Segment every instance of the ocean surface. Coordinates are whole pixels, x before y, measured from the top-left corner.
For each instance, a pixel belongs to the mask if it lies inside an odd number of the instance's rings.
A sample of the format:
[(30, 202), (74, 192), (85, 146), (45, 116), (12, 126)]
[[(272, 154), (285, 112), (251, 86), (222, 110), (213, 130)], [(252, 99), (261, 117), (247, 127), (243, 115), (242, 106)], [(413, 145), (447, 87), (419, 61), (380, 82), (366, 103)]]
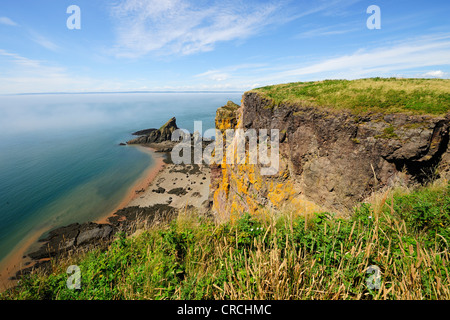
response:
[(177, 118), (177, 126), (193, 132), (194, 121), (202, 121), (204, 130), (213, 128), (216, 109), (231, 100), (240, 105), (241, 93), (118, 93), (114, 94), (57, 94), (35, 95), (0, 95), (0, 262), (9, 254), (28, 236), (43, 228), (50, 229), (76, 222), (80, 223), (97, 219), (112, 211), (121, 201), (127, 191), (153, 162), (152, 156), (133, 146), (119, 146), (119, 142), (125, 142), (133, 138), (131, 132), (149, 128), (158, 128), (173, 116)]

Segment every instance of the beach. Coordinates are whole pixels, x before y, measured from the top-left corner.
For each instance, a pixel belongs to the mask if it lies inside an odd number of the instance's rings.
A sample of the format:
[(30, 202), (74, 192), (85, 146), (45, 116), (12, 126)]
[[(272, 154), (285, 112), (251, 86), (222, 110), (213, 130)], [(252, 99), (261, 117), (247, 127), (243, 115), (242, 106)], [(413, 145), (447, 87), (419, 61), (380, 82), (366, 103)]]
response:
[(182, 209), (190, 206), (198, 208), (202, 207), (208, 199), (210, 179), (210, 171), (209, 167), (196, 165), (189, 165), (183, 166), (171, 164), (166, 164), (163, 170), (152, 180), (147, 189), (129, 202), (128, 206), (150, 207), (159, 204), (166, 204), (178, 209)]
[(2, 291), (16, 284), (16, 280), (10, 280), (10, 278), (16, 275), (16, 273), (25, 267), (33, 265), (33, 260), (26, 256), (26, 254), (30, 248), (37, 244), (37, 242), (44, 232), (45, 233), (49, 229), (42, 229), (33, 233), (28, 237), (19, 243), (7, 257), (1, 262), (0, 267), (0, 290)]

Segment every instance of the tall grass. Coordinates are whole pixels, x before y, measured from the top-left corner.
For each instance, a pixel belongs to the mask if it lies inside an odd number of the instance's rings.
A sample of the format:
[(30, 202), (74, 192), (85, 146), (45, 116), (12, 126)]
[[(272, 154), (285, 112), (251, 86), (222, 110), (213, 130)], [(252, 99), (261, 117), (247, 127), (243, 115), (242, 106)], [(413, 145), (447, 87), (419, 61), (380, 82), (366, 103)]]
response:
[[(37, 272), (23, 279), (18, 287), (0, 295), (4, 299), (265, 299), (450, 299), (449, 233), (450, 229), (450, 185), (446, 182), (412, 190), (398, 188), (380, 193), (358, 206), (351, 218), (337, 218), (331, 213), (319, 213), (307, 220), (298, 212), (286, 209), (281, 212), (271, 212), (255, 217), (243, 212), (237, 221), (219, 224), (193, 212), (182, 213), (170, 223), (149, 227), (130, 237), (120, 233), (107, 250), (91, 251), (55, 264), (51, 273), (47, 275)], [(69, 290), (66, 286), (67, 275), (64, 270), (71, 264), (79, 265), (82, 275), (82, 290)], [(368, 273), (370, 265), (380, 269), (380, 281), (374, 288), (372, 274)]]

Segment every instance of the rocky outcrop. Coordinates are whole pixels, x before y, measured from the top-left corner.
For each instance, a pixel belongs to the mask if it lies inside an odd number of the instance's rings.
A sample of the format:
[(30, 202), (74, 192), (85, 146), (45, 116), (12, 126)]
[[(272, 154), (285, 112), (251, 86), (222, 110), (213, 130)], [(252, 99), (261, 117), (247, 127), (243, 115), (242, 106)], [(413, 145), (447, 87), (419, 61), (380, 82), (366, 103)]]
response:
[(178, 128), (176, 124), (176, 119), (177, 118), (173, 117), (165, 124), (161, 128), (157, 129), (148, 129), (135, 132), (134, 135), (145, 134), (135, 139), (131, 140), (126, 143), (130, 144), (143, 144), (160, 143), (168, 141), (171, 141), (172, 133)]
[(167, 221), (173, 218), (176, 214), (175, 208), (165, 205), (157, 205), (143, 208), (139, 207), (126, 207), (118, 211), (108, 219), (109, 224), (100, 224), (92, 222), (88, 222), (80, 224), (76, 223), (54, 229), (50, 231), (46, 237), (39, 240), (43, 245), (37, 250), (29, 254), (29, 257), (35, 260), (54, 257), (72, 250), (82, 249), (107, 243), (111, 240), (115, 233), (119, 231), (132, 232), (138, 219), (145, 220), (149, 224), (159, 221)]
[(222, 107), (217, 109), (215, 119), (215, 124), (216, 128), (222, 131), (222, 132), (227, 129), (231, 128), (235, 128), (237, 126), (238, 112), (240, 106), (231, 101), (228, 101), (226, 105)]
[[(278, 129), (280, 133), (280, 167), (278, 173), (272, 176), (261, 176), (259, 165), (231, 165), (213, 166), (211, 174), (211, 195), (215, 211), (225, 213), (238, 207), (251, 212), (270, 206), (278, 207), (282, 204), (292, 203), (302, 210), (316, 210), (316, 205), (335, 210), (350, 208), (357, 202), (362, 200), (374, 191), (399, 181), (403, 183), (423, 182), (436, 172), (436, 168), (448, 169), (449, 157), (449, 129), (450, 113), (444, 116), (369, 113), (365, 114), (357, 114), (347, 111), (313, 107), (300, 104), (282, 103), (276, 106), (272, 101), (255, 92), (244, 93), (241, 108), (228, 113), (230, 119), (224, 121), (223, 117), (217, 123), (224, 123), (244, 129)], [(226, 110), (221, 110), (220, 115), (225, 114)]]
[(134, 133), (131, 134), (133, 135), (139, 136), (148, 135), (152, 133), (152, 132), (158, 130), (158, 129), (153, 128), (151, 129), (146, 129), (134, 132)]
[(28, 274), (34, 269), (39, 268), (43, 270), (50, 270), (51, 263), (51, 259), (58, 259), (77, 252), (88, 250), (94, 248), (104, 248), (110, 244), (117, 232), (124, 232), (127, 234), (131, 234), (143, 223), (150, 225), (172, 220), (177, 214), (177, 209), (168, 205), (154, 205), (154, 206), (142, 208), (137, 206), (133, 207), (126, 207), (118, 211), (112, 216), (108, 218), (108, 223), (104, 224), (100, 224), (92, 222), (88, 222), (80, 224), (76, 223), (61, 227), (52, 230), (43, 238), (38, 241), (42, 244), (37, 250), (27, 254), (34, 261), (33, 265), (20, 270), (11, 280), (17, 279), (24, 275)]
[(113, 227), (110, 225), (93, 223), (89, 223), (79, 224), (77, 223), (52, 230), (46, 237), (39, 241), (44, 243), (38, 250), (29, 254), (30, 258), (36, 260), (54, 257), (63, 252), (93, 245), (97, 245), (102, 241), (104, 242), (109, 240), (113, 232)]

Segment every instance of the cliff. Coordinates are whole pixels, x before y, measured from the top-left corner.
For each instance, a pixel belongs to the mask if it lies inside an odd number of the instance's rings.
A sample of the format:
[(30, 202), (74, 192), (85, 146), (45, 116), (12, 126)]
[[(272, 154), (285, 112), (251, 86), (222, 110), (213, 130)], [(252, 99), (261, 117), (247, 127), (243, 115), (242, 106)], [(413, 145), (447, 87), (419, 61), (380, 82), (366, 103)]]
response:
[[(315, 211), (320, 207), (331, 210), (345, 210), (362, 201), (374, 191), (399, 183), (407, 184), (424, 182), (431, 177), (448, 171), (450, 160), (449, 142), (450, 100), (450, 81), (437, 82), (432, 80), (411, 81), (411, 89), (396, 79), (367, 79), (355, 81), (339, 81), (291, 84), (263, 88), (244, 93), (240, 108), (230, 109), (230, 104), (217, 110), (216, 127), (222, 131), (228, 128), (255, 129), (278, 129), (280, 133), (280, 166), (277, 174), (270, 176), (261, 176), (261, 165), (227, 165), (213, 166), (211, 176), (211, 196), (214, 211), (220, 215), (233, 216), (234, 208), (241, 208), (252, 213), (258, 213), (262, 207), (280, 208), (286, 204), (301, 212), (308, 213)], [(363, 87), (356, 98), (351, 86)], [(336, 91), (336, 86), (346, 85)]]

